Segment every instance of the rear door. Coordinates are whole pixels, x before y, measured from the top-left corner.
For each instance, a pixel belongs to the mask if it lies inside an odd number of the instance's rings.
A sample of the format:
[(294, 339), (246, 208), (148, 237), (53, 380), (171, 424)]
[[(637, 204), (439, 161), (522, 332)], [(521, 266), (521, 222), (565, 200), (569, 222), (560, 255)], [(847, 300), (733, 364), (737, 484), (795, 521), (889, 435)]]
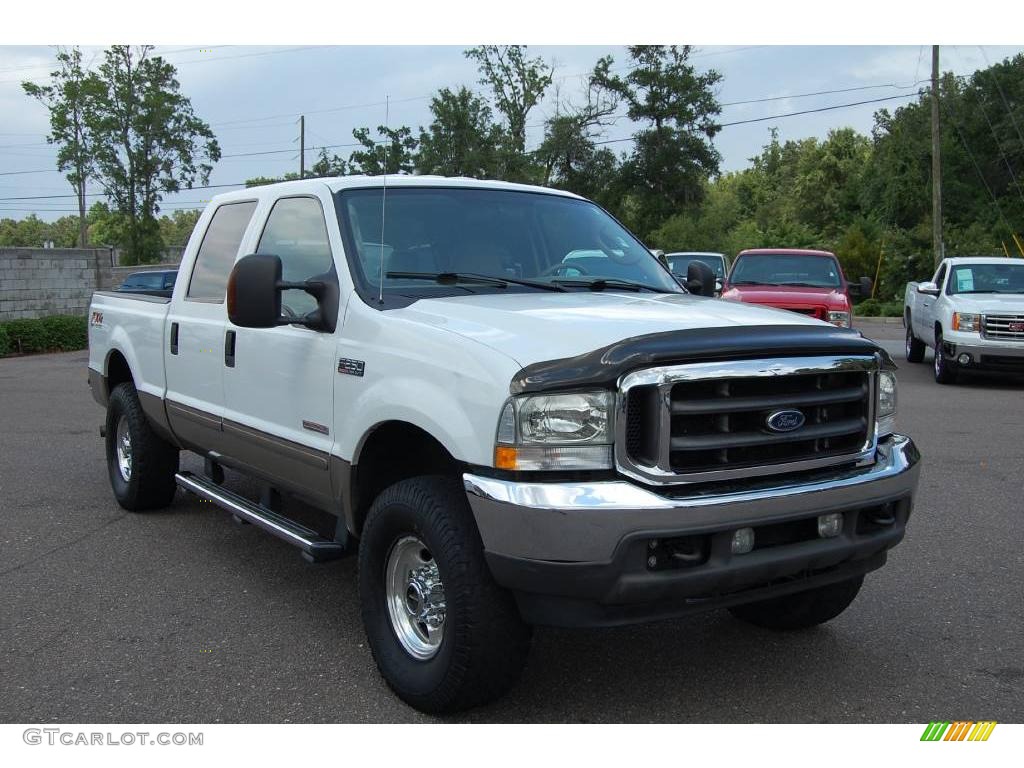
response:
[[(329, 456), (333, 441), (333, 387), (337, 364), (335, 335), (298, 325), (286, 325), (264, 329), (242, 328), (227, 322), (226, 333), (233, 334), (234, 358), (224, 369), (225, 407), (224, 417), (225, 453), (237, 462), (321, 504), (330, 500)], [(276, 255), (281, 259), (284, 281), (300, 282), (335, 271), (333, 254), (341, 245), (334, 216), (330, 228), (324, 211), (333, 211), (333, 202), (325, 189), (323, 197), (313, 194), (284, 197), (274, 201), (255, 239), (254, 253)], [(282, 313), (298, 319), (317, 308), (316, 300), (302, 290), (290, 290), (282, 292)]]
[(189, 276), (183, 276), (171, 304), (164, 341), (168, 416), (173, 432), (188, 446), (201, 451), (220, 450), (222, 446), (222, 421), (224, 409), (223, 371), (224, 367), (224, 326), (226, 322), (226, 287), (228, 275), (237, 257), (257, 204), (253, 201), (226, 202), (217, 207), (209, 218)]

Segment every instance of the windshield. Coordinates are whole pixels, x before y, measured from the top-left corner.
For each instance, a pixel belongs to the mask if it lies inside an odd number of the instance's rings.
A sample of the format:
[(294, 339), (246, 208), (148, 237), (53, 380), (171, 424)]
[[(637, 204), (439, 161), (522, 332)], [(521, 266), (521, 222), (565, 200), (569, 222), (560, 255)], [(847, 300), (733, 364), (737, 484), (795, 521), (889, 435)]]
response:
[(953, 266), (947, 290), (948, 294), (987, 293), (1007, 293), (1020, 294), (1024, 293), (1024, 263), (978, 263)]
[(384, 260), (384, 294), (398, 292), (405, 296), (452, 295), (473, 292), (559, 290), (654, 290), (664, 292), (682, 292), (679, 285), (647, 249), (602, 209), (587, 201), (548, 194), (473, 188), (388, 188), (383, 235), (381, 225), (382, 189), (347, 189), (335, 195), (353, 269), (363, 293), (376, 296), (379, 287), (382, 255)]
[(734, 265), (729, 281), (731, 285), (745, 285), (797, 286), (827, 288), (840, 288), (842, 284), (838, 264), (833, 258), (826, 256), (783, 254), (747, 254), (739, 257)]
[(690, 263), (697, 261), (707, 265), (715, 274), (719, 278), (724, 278), (725, 274), (724, 258), (720, 255), (710, 254), (668, 254), (666, 258), (669, 262), (672, 272), (678, 275), (685, 277)]

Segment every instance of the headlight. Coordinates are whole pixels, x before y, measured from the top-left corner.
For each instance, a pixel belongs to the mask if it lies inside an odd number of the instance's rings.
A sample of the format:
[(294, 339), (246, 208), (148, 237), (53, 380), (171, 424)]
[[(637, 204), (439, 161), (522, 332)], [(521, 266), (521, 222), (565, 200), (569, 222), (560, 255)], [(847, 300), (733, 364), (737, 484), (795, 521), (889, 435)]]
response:
[(607, 391), (590, 392), (527, 396), (510, 399), (505, 405), (499, 418), (495, 451), (495, 466), (500, 469), (517, 470), (611, 469), (613, 436), (612, 419), (614, 395)]
[(981, 316), (979, 314), (954, 312), (953, 314), (952, 327), (954, 331), (967, 332), (976, 332), (980, 331)]
[(897, 408), (897, 379), (894, 371), (881, 371), (878, 378), (877, 429), (879, 438), (893, 433), (895, 426), (895, 416)]
[(829, 311), (828, 316), (828, 322), (839, 327), (851, 327), (850, 314), (849, 312), (841, 311)]

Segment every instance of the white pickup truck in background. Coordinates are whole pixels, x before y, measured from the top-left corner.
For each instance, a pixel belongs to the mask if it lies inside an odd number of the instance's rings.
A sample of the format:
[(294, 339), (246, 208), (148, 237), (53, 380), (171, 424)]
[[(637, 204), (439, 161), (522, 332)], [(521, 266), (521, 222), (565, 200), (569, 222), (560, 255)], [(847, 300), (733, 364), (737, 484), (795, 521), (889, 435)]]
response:
[(961, 371), (980, 370), (999, 372), (1024, 373), (1024, 259), (993, 257), (959, 257), (943, 259), (930, 282), (909, 282), (905, 290), (904, 321), (906, 332), (906, 360), (915, 363), (922, 363), (926, 346), (934, 349), (934, 373), (936, 381), (944, 384), (955, 383)]
[[(785, 311), (714, 300), (715, 275), (704, 263), (690, 263), (684, 287), (648, 249), (601, 208), (568, 192), (512, 184), (420, 176), (305, 180), (231, 192), (214, 198), (195, 226), (171, 298), (108, 292), (95, 294), (90, 311), (89, 377), (94, 397), (107, 410), (104, 431), (109, 480), (118, 504), (137, 511), (168, 506), (180, 487), (294, 545), (313, 561), (357, 553), (361, 610), (370, 648), (384, 679), (404, 700), (424, 711), (447, 712), (487, 702), (511, 687), (525, 661), (533, 625), (604, 626), (668, 618), (721, 607), (758, 626), (794, 630), (827, 622), (852, 603), (866, 574), (882, 566), (905, 532), (918, 482), (919, 454), (911, 439), (895, 432), (896, 375), (890, 355), (858, 333)], [(244, 497), (231, 477), (224, 468), (256, 480), (261, 491)], [(183, 450), (202, 458), (183, 469)]]

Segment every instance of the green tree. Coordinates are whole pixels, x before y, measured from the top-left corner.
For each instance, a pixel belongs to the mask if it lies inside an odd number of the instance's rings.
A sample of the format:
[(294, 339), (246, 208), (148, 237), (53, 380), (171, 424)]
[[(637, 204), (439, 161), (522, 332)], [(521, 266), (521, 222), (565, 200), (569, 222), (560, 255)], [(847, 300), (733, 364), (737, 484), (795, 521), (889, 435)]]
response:
[(50, 118), (50, 131), (46, 142), (58, 145), (57, 160), (58, 169), (64, 172), (76, 195), (79, 209), (78, 244), (85, 248), (88, 238), (86, 216), (85, 190), (87, 181), (93, 172), (92, 142), (85, 123), (85, 113), (87, 98), (87, 74), (82, 65), (82, 56), (79, 48), (75, 47), (68, 50), (59, 50), (57, 54), (58, 68), (52, 72), (49, 85), (40, 85), (27, 81), (22, 83), (23, 91), (47, 107)]
[(347, 166), (352, 174), (380, 175), (385, 174), (411, 173), (415, 166), (414, 154), (418, 143), (410, 128), (405, 126), (393, 129), (385, 126), (378, 126), (377, 131), (381, 141), (376, 141), (371, 137), (369, 128), (353, 129), (353, 136), (362, 147), (353, 151), (350, 155)]
[(721, 158), (712, 141), (719, 129), (715, 119), (720, 107), (713, 90), (722, 78), (714, 69), (699, 74), (689, 62), (690, 46), (629, 46), (630, 66), (625, 77), (613, 73), (614, 59), (609, 55), (599, 60), (591, 76), (591, 83), (626, 104), (628, 118), (642, 126), (634, 135), (634, 146), (623, 167), (624, 176), (632, 194), (638, 198), (641, 215), (638, 221), (632, 223), (648, 233), (675, 212), (699, 202), (704, 180), (718, 173)]
[(87, 78), (85, 124), (91, 143), (97, 179), (115, 208), (124, 218), (123, 243), (130, 264), (158, 260), (162, 246), (159, 225), (155, 217), (164, 194), (176, 192), (198, 181), (206, 184), (214, 162), (220, 158), (219, 146), (209, 126), (195, 115), (190, 100), (180, 92), (175, 68), (158, 56), (150, 56), (152, 46), (115, 45), (105, 51), (103, 63)]
[(477, 62), (481, 77), (479, 83), (490, 88), (494, 96), (495, 109), (506, 119), (506, 129), (499, 147), (501, 152), (502, 178), (514, 181), (528, 181), (534, 179), (534, 171), (526, 151), (526, 129), (528, 115), (540, 102), (553, 80), (553, 68), (539, 58), (527, 59), (527, 45), (485, 45), (471, 48), (464, 52), (465, 56)]
[(501, 140), (500, 129), (492, 121), (491, 109), (484, 100), (465, 87), (461, 87), (456, 91), (443, 88), (432, 98), (430, 106), (432, 120), (428, 128), (420, 127), (419, 148), (415, 163), (419, 173), (475, 178), (496, 178), (499, 174), (497, 151)]
[(169, 215), (160, 216), (159, 223), (162, 241), (167, 245), (181, 247), (186, 245), (201, 214), (199, 209), (177, 209)]

